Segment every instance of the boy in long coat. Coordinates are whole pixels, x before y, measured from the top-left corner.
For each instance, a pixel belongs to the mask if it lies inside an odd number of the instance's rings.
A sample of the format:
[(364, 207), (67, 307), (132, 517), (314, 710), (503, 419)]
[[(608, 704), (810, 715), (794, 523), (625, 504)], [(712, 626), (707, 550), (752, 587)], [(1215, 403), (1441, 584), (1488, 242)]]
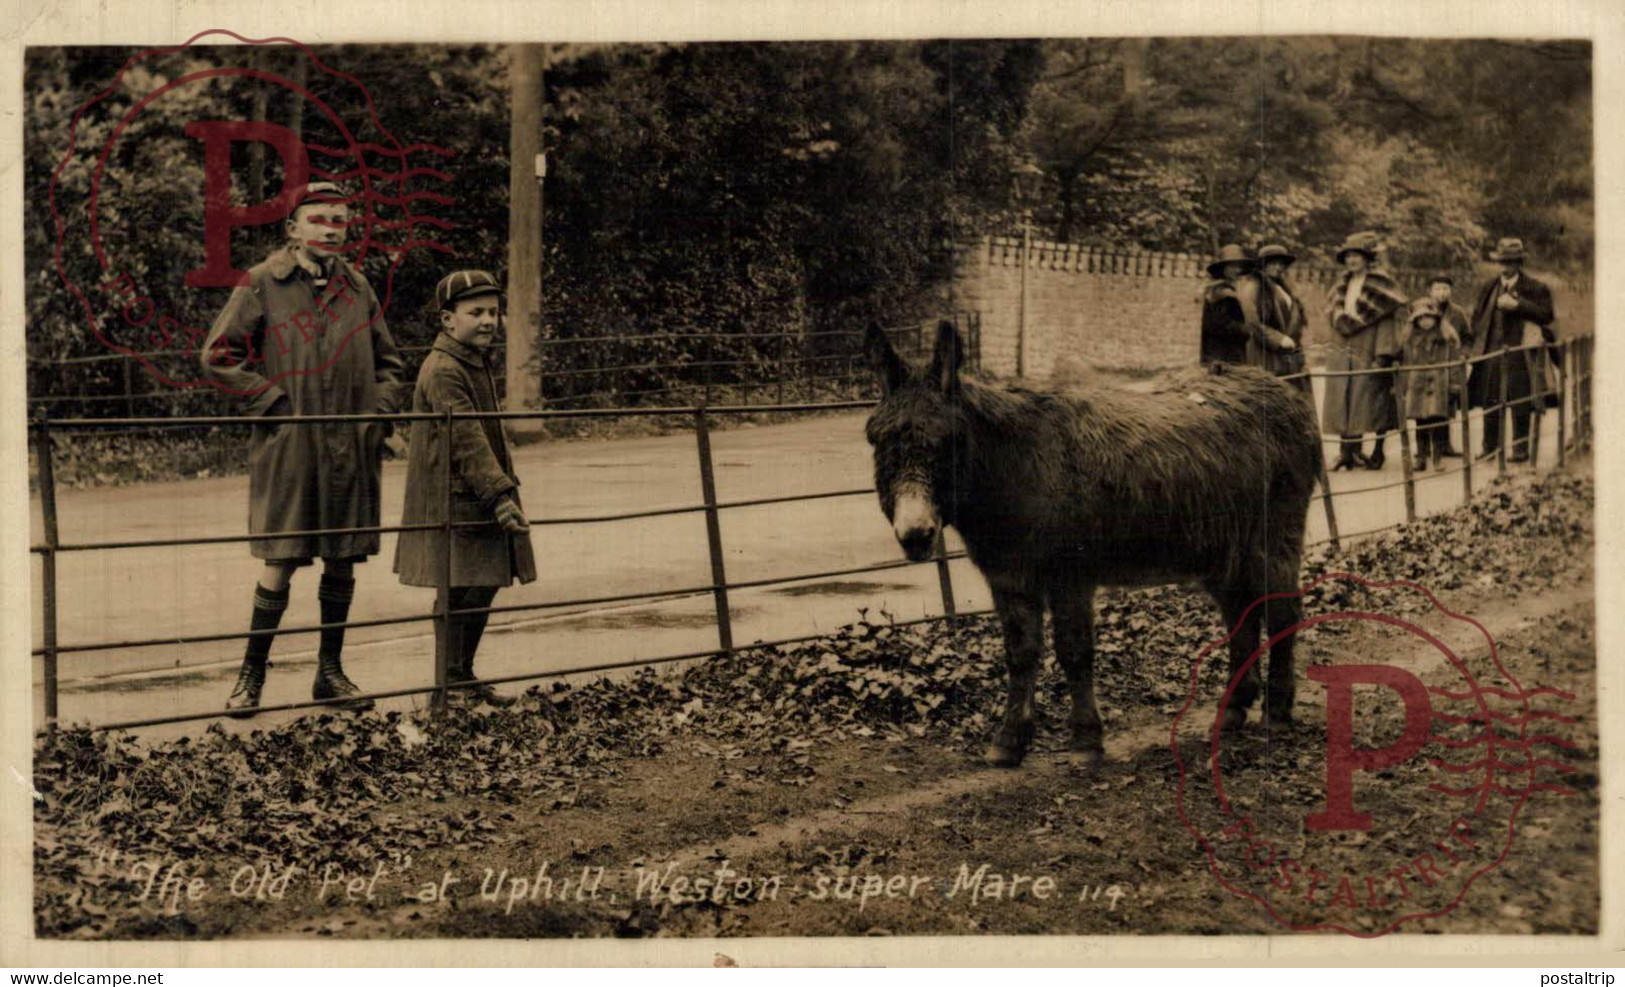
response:
[(1417, 422), (1416, 468), (1425, 470), (1431, 455), (1436, 470), (1443, 470), (1444, 439), (1448, 437), (1451, 396), (1459, 385), (1460, 368), (1414, 369), (1460, 360), (1460, 338), (1457, 332), (1441, 319), (1438, 307), (1431, 298), (1423, 298), (1412, 304), (1403, 346), (1403, 366), (1398, 383), (1403, 400), (1406, 415)]
[[(322, 625), (312, 698), (343, 700), (360, 692), (340, 666), (345, 628), (324, 626), (346, 622), (354, 590), (353, 566), (380, 550), (378, 533), (307, 535), (302, 531), (380, 526), (380, 465), (389, 424), (343, 422), (300, 426), (283, 420), (304, 415), (398, 412), (403, 393), (404, 366), (373, 289), (362, 274), (341, 256), (350, 218), (342, 188), (330, 183), (311, 183), (285, 224), (289, 242), (249, 271), (247, 283), (235, 288), (209, 334), (200, 357), (204, 372), (232, 393), (245, 396), (246, 414), (263, 416), (267, 424), (253, 426), (249, 449), (250, 482), (249, 533), (281, 536), (250, 541), (251, 553), (266, 563), (253, 595), (252, 631), (275, 632), (287, 607), (292, 573), (320, 556), (325, 566), (317, 592)], [(250, 717), (258, 706), (274, 632), (249, 637), (239, 678), (226, 707)], [(371, 708), (371, 699), (339, 703), (346, 709)]]
[[(1398, 283), (1385, 272), (1374, 267), (1380, 240), (1375, 233), (1363, 232), (1350, 235), (1336, 253), (1337, 262), (1346, 268), (1328, 292), (1327, 317), (1333, 331), (1326, 362), (1326, 371), (1366, 370), (1392, 366), (1400, 354), (1399, 318), (1406, 299)], [(1341, 452), (1332, 470), (1362, 467), (1379, 470), (1384, 463), (1382, 433), (1398, 424), (1393, 404), (1391, 373), (1369, 374), (1350, 376), (1331, 376), (1326, 379), (1322, 427), (1343, 437)], [(1365, 432), (1378, 433), (1370, 459), (1360, 455), (1360, 439)]]
[[(500, 418), (452, 420), (449, 464), (442, 455), (443, 421), (417, 420), (412, 425), (402, 525), (445, 522), (449, 471), (452, 521), (449, 610), (483, 610), (490, 607), (499, 589), (516, 581), (527, 584), (536, 578), (534, 555), (517, 489), (519, 485)], [(419, 373), (411, 407), (414, 413), (499, 412), (494, 382), (486, 356), (501, 319), (502, 290), (492, 275), (483, 271), (459, 271), (445, 277), (436, 288), (442, 329)], [(447, 539), (443, 530), (402, 531), (398, 541), (395, 568), (403, 585), (439, 587)], [(447, 646), (451, 661), (449, 682), (474, 681), (474, 657), (489, 614), (478, 612), (451, 616)], [(487, 684), (468, 688), (486, 701), (501, 702)], [(445, 632), (437, 622), (437, 639)]]
[[(1506, 377), (1506, 399), (1512, 410), (1513, 436), (1513, 462), (1523, 462), (1529, 459), (1528, 436), (1534, 401), (1545, 400), (1545, 361), (1539, 344), (1555, 342), (1553, 303), (1548, 287), (1522, 270), (1526, 254), (1520, 238), (1502, 238), (1490, 259), (1501, 264), (1501, 274), (1488, 280), (1478, 292), (1472, 319), (1471, 357), (1493, 356), (1475, 364), (1469, 383), (1470, 406), (1485, 408), (1482, 458), (1497, 454), (1502, 436), (1501, 380)], [(1514, 350), (1496, 358), (1492, 355), (1504, 348)]]

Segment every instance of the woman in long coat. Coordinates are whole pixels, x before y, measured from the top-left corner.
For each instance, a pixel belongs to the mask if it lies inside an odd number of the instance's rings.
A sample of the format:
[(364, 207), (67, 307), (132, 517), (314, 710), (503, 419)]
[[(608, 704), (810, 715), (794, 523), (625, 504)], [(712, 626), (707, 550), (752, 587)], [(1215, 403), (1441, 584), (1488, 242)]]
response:
[[(1326, 371), (1362, 371), (1392, 366), (1400, 352), (1399, 313), (1407, 301), (1399, 285), (1389, 274), (1373, 267), (1379, 247), (1378, 235), (1367, 232), (1350, 235), (1336, 253), (1337, 260), (1345, 269), (1328, 293), (1327, 317), (1333, 331), (1326, 362)], [(1391, 373), (1328, 377), (1326, 381), (1322, 429), (1342, 436), (1340, 455), (1332, 469), (1381, 468), (1384, 462), (1382, 433), (1396, 426)], [(1361, 456), (1359, 448), (1361, 436), (1369, 431), (1379, 433), (1371, 458)]]
[(1296, 259), (1284, 246), (1269, 244), (1260, 249), (1258, 259), (1261, 269), (1261, 280), (1266, 290), (1261, 297), (1260, 318), (1264, 325), (1281, 333), (1292, 344), (1278, 346), (1275, 350), (1260, 355), (1262, 366), (1279, 376), (1292, 376), (1291, 385), (1307, 394), (1312, 394), (1311, 380), (1306, 376), (1294, 376), (1306, 370), (1306, 360), (1302, 350), (1302, 338), (1307, 322), (1306, 310), (1286, 277), (1286, 271)]

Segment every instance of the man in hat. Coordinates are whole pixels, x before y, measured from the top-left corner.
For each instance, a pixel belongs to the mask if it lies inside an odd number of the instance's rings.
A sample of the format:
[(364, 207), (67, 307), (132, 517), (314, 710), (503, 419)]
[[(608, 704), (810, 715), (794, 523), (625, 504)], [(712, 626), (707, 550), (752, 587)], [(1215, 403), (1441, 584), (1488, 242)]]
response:
[(252, 555), (266, 563), (253, 593), (251, 629), (237, 683), (226, 707), (250, 717), (258, 707), (274, 633), (287, 607), (293, 572), (320, 557), (324, 567), (317, 591), (322, 626), (312, 696), (351, 709), (371, 708), (371, 700), (348, 700), (360, 692), (340, 665), (346, 622), (354, 589), (353, 567), (380, 549), (378, 532), (311, 535), (309, 531), (380, 526), (380, 464), (388, 423), (339, 422), (300, 426), (290, 420), (303, 415), (390, 413), (400, 410), (404, 366), (375, 293), (363, 275), (343, 257), (350, 214), (343, 189), (331, 183), (308, 184), (284, 226), (288, 242), (248, 272), (247, 283), (235, 288), (209, 333), (200, 358), (205, 373), (229, 392), (244, 397), (244, 414), (264, 417), (265, 425), (254, 425), (248, 451), (250, 474), (249, 532), (259, 537), (249, 543)]
[[(1333, 331), (1326, 364), (1327, 372), (1370, 370), (1395, 364), (1401, 349), (1400, 313), (1407, 300), (1400, 286), (1388, 273), (1374, 266), (1381, 243), (1376, 233), (1362, 232), (1350, 235), (1336, 252), (1337, 262), (1345, 268), (1328, 293), (1327, 317)], [(1340, 454), (1332, 469), (1383, 468), (1383, 434), (1398, 425), (1392, 390), (1392, 373), (1330, 376), (1326, 379), (1322, 427), (1343, 437)], [(1370, 458), (1361, 455), (1359, 445), (1365, 432), (1378, 433)]]
[[(1520, 238), (1501, 238), (1490, 258), (1501, 266), (1500, 274), (1489, 279), (1479, 290), (1471, 319), (1472, 339), (1469, 352), (1472, 357), (1490, 357), (1474, 364), (1468, 386), (1470, 406), (1485, 408), (1481, 458), (1497, 454), (1502, 438), (1502, 383), (1504, 377), (1506, 402), (1512, 409), (1513, 439), (1513, 463), (1529, 460), (1529, 429), (1533, 401), (1543, 399), (1544, 379), (1541, 344), (1555, 342), (1553, 302), (1549, 288), (1523, 270), (1526, 254)], [(1495, 356), (1503, 348), (1512, 351)]]
[[(1295, 256), (1280, 244), (1269, 244), (1260, 249), (1258, 256), (1264, 290), (1261, 297), (1260, 316), (1264, 325), (1285, 335), (1293, 345), (1264, 354), (1263, 365), (1277, 375), (1284, 376), (1302, 373), (1307, 365), (1301, 347), (1302, 336), (1306, 323), (1305, 309), (1286, 277), (1287, 270), (1295, 261)], [(1294, 377), (1292, 385), (1306, 393), (1311, 393), (1311, 383), (1307, 376)]]
[[(1449, 275), (1439, 274), (1429, 279), (1428, 296), (1438, 311), (1440, 333), (1443, 339), (1462, 351), (1471, 344), (1471, 331), (1465, 310), (1453, 303), (1453, 280)], [(1433, 440), (1435, 455), (1452, 458), (1460, 458), (1463, 454), (1453, 447), (1448, 426), (1436, 430)], [(1449, 413), (1452, 419), (1459, 410), (1462, 397), (1460, 382), (1450, 389), (1449, 402)]]
[(1203, 364), (1226, 363), (1262, 365), (1265, 353), (1294, 349), (1296, 344), (1282, 332), (1266, 327), (1259, 319), (1264, 287), (1257, 273), (1257, 262), (1238, 244), (1223, 246), (1218, 257), (1206, 268), (1212, 279), (1203, 291), (1200, 358)]
[[(450, 427), (450, 465), (442, 461), (443, 421), (418, 419), (412, 426), (402, 525), (444, 524), (449, 483), (453, 522), (465, 522), (451, 536), (450, 594), (442, 603), (451, 611), (488, 609), (500, 588), (537, 578), (528, 525), (518, 495), (518, 481), (500, 418), (454, 420)], [(411, 407), (415, 413), (500, 412), (487, 355), (500, 323), (503, 292), (493, 275), (478, 270), (453, 272), (437, 285), (441, 331), (419, 373)], [(395, 568), (403, 585), (439, 587), (443, 569), (447, 539), (443, 530), (402, 531), (398, 541)], [(450, 655), (450, 682), (475, 681), (474, 657), (489, 614), (478, 612), (451, 616), (449, 629), (436, 625), (437, 637)], [(486, 684), (464, 690), (489, 702), (504, 704)]]

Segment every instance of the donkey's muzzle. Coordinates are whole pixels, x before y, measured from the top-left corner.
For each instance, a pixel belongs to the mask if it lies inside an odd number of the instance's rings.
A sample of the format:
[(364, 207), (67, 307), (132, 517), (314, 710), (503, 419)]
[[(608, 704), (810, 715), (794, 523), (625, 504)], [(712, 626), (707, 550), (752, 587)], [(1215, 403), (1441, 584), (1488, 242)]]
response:
[(893, 518), (895, 535), (909, 560), (915, 562), (922, 561), (930, 556), (938, 536), (939, 528), (937, 515), (928, 495), (916, 489), (907, 489), (897, 497)]
[(913, 562), (919, 562), (929, 558), (935, 545), (937, 533), (935, 527), (926, 528), (920, 527), (900, 533), (898, 539), (907, 558)]

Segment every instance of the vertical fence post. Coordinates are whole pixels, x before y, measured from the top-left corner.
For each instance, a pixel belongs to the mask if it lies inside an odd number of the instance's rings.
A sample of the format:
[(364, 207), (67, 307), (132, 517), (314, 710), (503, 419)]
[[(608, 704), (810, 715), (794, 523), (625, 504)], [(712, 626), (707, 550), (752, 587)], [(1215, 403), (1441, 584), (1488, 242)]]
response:
[[(1411, 458), (1412, 446), (1404, 408), (1397, 387), (1390, 386), (1390, 399), (1395, 412), (1401, 450), (1401, 462), (1407, 522), (1414, 522), (1416, 518), (1414, 473)], [(1393, 376), (1397, 383), (1398, 374)], [(1424, 461), (1422, 468), (1427, 469)]]
[(47, 730), (55, 730), (58, 719), (57, 594), (58, 590), (56, 567), (59, 540), (54, 478), (52, 439), (47, 421), (41, 425), (38, 434), (38, 470), (41, 495), (45, 550), (42, 556), (42, 628), (44, 709)]
[(936, 565), (944, 613), (948, 617), (956, 616), (956, 607), (949, 563), (946, 557), (947, 552), (944, 533), (939, 529), (935, 547)]
[(1577, 368), (1577, 377), (1583, 392), (1582, 411), (1578, 417), (1583, 424), (1580, 430), (1583, 439), (1589, 444), (1593, 441), (1592, 397), (1593, 361), (1595, 335), (1587, 335), (1579, 353), (1583, 358), (1583, 368)]
[(712, 454), (709, 438), (707, 410), (703, 405), (695, 409), (695, 429), (710, 558), (713, 591), (720, 648), (725, 652), (732, 650), (731, 616), (727, 591), (725, 565), (720, 529)]
[(1505, 475), (1507, 462), (1507, 437), (1511, 424), (1511, 410), (1507, 405), (1508, 390), (1507, 349), (1503, 346), (1497, 358), (1499, 385), (1499, 398), (1497, 426), (1498, 430), (1497, 441), (1497, 475)]
[(454, 465), (452, 459), (452, 412), (448, 407), (441, 418), (442, 432), (439, 443), (442, 466), (445, 472), (445, 483), (442, 491), (444, 516), (441, 536), (443, 540), (438, 579), (437, 613), (435, 618), (438, 632), (436, 641), (434, 674), (436, 690), (432, 695), (432, 708), (443, 709), (447, 701), (447, 686), (450, 674), (452, 633), (451, 628), (450, 600), (452, 571), (452, 554), (454, 541), (452, 480)]
[(1461, 434), (1463, 466), (1463, 504), (1469, 503), (1472, 499), (1473, 494), (1472, 465), (1477, 454), (1474, 450), (1470, 432), (1470, 401), (1467, 381), (1472, 365), (1465, 354), (1462, 359), (1461, 395), (1458, 407), (1461, 426)]
[(797, 372), (803, 386), (800, 400), (808, 402), (814, 401), (815, 393), (810, 371), (813, 352), (813, 336), (805, 333), (802, 338), (801, 357)]
[(776, 392), (776, 403), (782, 406), (785, 402), (785, 376), (789, 371), (789, 340), (790, 334), (788, 328), (780, 334), (779, 357), (779, 369)]
[(1028, 278), (1027, 269), (1030, 246), (1030, 227), (1024, 223), (1021, 244), (1020, 264), (1021, 262), (1019, 311), (1016, 340), (1015, 369), (1017, 378), (1025, 377), (1026, 351), (1028, 320)]
[(1541, 346), (1523, 349), (1523, 357), (1530, 370), (1530, 393), (1527, 398), (1530, 413), (1529, 420), (1530, 427), (1526, 435), (1525, 451), (1531, 468), (1539, 469), (1540, 433), (1544, 422), (1546, 393), (1545, 380), (1546, 363), (1549, 359), (1543, 339)]
[(135, 406), (135, 398), (131, 368), (131, 358), (127, 357), (121, 360), (126, 413), (127, 417), (136, 417)]
[(1566, 463), (1568, 386), (1568, 376), (1569, 344), (1567, 339), (1557, 344), (1558, 359), (1557, 364), (1557, 465), (1561, 467)]
[(1314, 374), (1305, 368), (1311, 386), (1306, 398), (1310, 403), (1316, 424), (1317, 447), (1315, 455), (1315, 464), (1317, 479), (1321, 488), (1323, 504), (1328, 530), (1328, 540), (1334, 552), (1339, 550), (1339, 535), (1329, 476), (1326, 470), (1324, 460), (1324, 445), (1321, 441), (1322, 436), (1320, 407), (1314, 398), (1313, 384)]

